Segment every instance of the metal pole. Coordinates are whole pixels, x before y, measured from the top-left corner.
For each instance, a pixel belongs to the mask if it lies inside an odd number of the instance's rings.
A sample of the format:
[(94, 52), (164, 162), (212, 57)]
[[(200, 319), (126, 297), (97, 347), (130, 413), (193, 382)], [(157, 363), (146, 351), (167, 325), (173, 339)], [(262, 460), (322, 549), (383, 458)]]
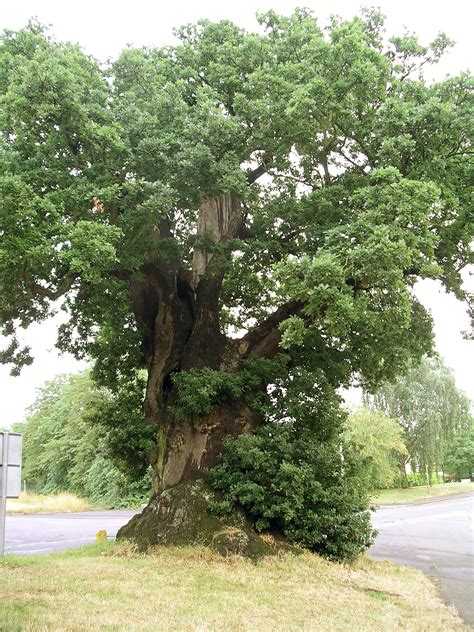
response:
[(4, 557), (5, 533), (6, 507), (7, 485), (8, 463), (8, 454), (9, 432), (5, 431), (3, 434), (3, 442), (2, 459), (1, 463), (2, 467), (2, 475), (0, 501), (0, 556)]

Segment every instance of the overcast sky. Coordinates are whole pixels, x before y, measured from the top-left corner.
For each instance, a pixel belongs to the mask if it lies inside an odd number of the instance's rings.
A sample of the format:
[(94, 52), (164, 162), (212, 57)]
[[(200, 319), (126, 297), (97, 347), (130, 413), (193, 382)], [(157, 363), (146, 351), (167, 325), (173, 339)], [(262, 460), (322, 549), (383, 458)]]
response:
[[(172, 28), (206, 17), (211, 20), (230, 19), (249, 30), (255, 28), (255, 13), (272, 9), (288, 15), (296, 6), (310, 7), (323, 25), (333, 13), (350, 18), (364, 5), (378, 5), (387, 17), (386, 27), (389, 34), (399, 34), (405, 27), (418, 34), (422, 43), (429, 43), (441, 30), (456, 41), (456, 45), (429, 75), (429, 80), (442, 79), (448, 74), (454, 75), (471, 67), (474, 47), (472, 33), (473, 3), (466, 0), (380, 0), (374, 2), (349, 0), (268, 0), (241, 0), (230, 2), (212, 0), (160, 2), (141, 0), (121, 3), (104, 0), (83, 0), (77, 3), (49, 0), (3, 0), (0, 4), (0, 30), (22, 28), (31, 17), (36, 17), (44, 24), (48, 24), (57, 39), (79, 42), (85, 51), (103, 60), (116, 57), (122, 48), (130, 44), (137, 46), (154, 46), (173, 42)], [(79, 371), (85, 366), (68, 356), (59, 356), (54, 348), (57, 323), (62, 319), (60, 315), (47, 323), (31, 327), (25, 338), (32, 347), (36, 360), (32, 366), (24, 369), (20, 377), (11, 379), (7, 367), (0, 367), (0, 389), (1, 397), (0, 428), (23, 419), (25, 408), (33, 402), (36, 388), (59, 373)], [(435, 282), (425, 281), (418, 288), (419, 299), (432, 311), (435, 322), (437, 346), (447, 365), (454, 369), (458, 385), (474, 400), (474, 342), (466, 342), (460, 333), (470, 326), (462, 306), (454, 297), (446, 295)], [(474, 290), (473, 278), (465, 276), (470, 289)]]

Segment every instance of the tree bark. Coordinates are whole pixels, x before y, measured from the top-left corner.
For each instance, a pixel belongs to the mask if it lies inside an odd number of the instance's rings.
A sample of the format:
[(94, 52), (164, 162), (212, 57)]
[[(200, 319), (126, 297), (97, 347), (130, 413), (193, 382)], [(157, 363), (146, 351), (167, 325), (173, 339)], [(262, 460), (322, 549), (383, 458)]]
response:
[[(220, 292), (229, 256), (225, 247), (242, 227), (242, 212), (239, 200), (227, 193), (215, 198), (204, 198), (198, 217), (198, 238), (206, 234), (212, 238), (216, 247), (212, 253), (195, 249), (191, 270), (183, 270), (178, 260), (169, 259), (162, 261), (157, 258), (148, 262), (142, 269), (139, 277), (131, 281), (131, 300), (136, 319), (143, 335), (143, 351), (148, 371), (148, 378), (144, 405), (146, 421), (156, 427), (157, 447), (151, 459), (154, 471), (153, 490), (155, 494), (175, 485), (202, 477), (206, 470), (217, 463), (226, 436), (236, 437), (253, 430), (258, 423), (258, 416), (242, 401), (233, 401), (217, 407), (207, 415), (182, 419), (177, 417), (173, 409), (177, 401), (177, 393), (172, 376), (182, 371), (207, 368), (219, 371), (238, 371), (241, 358), (236, 344), (221, 333), (219, 319), (219, 304)], [(170, 225), (164, 220), (156, 229), (157, 239), (170, 236)]]
[[(219, 320), (219, 303), (222, 284), (231, 253), (228, 242), (247, 231), (240, 201), (227, 193), (215, 198), (205, 198), (199, 211), (197, 243), (190, 270), (183, 269), (178, 258), (152, 259), (142, 268), (139, 276), (130, 281), (131, 301), (136, 320), (143, 336), (142, 347), (148, 371), (148, 378), (144, 405), (146, 421), (156, 427), (156, 449), (151, 458), (154, 475), (151, 501), (143, 513), (120, 533), (139, 542), (143, 533), (142, 542), (174, 542), (179, 521), (174, 520), (188, 510), (179, 506), (180, 489), (194, 490), (193, 484), (206, 477), (206, 471), (216, 465), (223, 450), (225, 437), (236, 437), (253, 431), (262, 419), (240, 398), (217, 405), (207, 415), (196, 415), (183, 418), (176, 414), (178, 395), (174, 377), (179, 372), (205, 368), (228, 373), (239, 371), (244, 360), (253, 357), (273, 357), (279, 350), (279, 323), (291, 315), (302, 312), (302, 304), (294, 301), (282, 306), (241, 339), (229, 339), (221, 332)], [(170, 223), (164, 220), (156, 228), (157, 239), (172, 237)], [(199, 249), (209, 236), (213, 241), (212, 252)], [(159, 524), (167, 519), (173, 514), (172, 529), (162, 529)], [(155, 536), (150, 540), (150, 527)]]
[(234, 438), (253, 431), (259, 422), (259, 416), (241, 401), (235, 401), (228, 404), (215, 407), (208, 415), (182, 418), (169, 425), (163, 435), (163, 454), (159, 464), (160, 488), (165, 489), (181, 483), (192, 481), (205, 476), (206, 471), (216, 465), (224, 448), (224, 439), (229, 436)]

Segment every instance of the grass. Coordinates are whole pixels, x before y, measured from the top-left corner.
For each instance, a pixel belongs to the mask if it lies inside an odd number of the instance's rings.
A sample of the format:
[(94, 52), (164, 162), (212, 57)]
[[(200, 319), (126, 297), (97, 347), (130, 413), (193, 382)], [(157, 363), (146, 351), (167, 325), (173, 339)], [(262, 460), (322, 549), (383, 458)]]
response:
[(376, 504), (401, 504), (419, 500), (427, 499), (462, 492), (470, 492), (474, 491), (474, 482), (466, 483), (455, 482), (433, 485), (429, 489), (425, 486), (420, 486), (403, 489), (390, 489), (378, 491), (372, 502)]
[(330, 563), (310, 553), (269, 558), (254, 563), (238, 557), (222, 558), (203, 548), (157, 549), (151, 556), (136, 555), (128, 544), (106, 543), (64, 553), (23, 558), (10, 556), (0, 563), (0, 630), (43, 631), (123, 630), (198, 631), (277, 631), (296, 630), (333, 631), (402, 630), (459, 631), (468, 630), (453, 609), (443, 604), (433, 584), (418, 571), (386, 562), (379, 562), (363, 557), (351, 566)]
[(90, 504), (85, 500), (70, 493), (63, 493), (51, 495), (43, 495), (26, 492), (22, 492), (19, 499), (7, 499), (7, 513), (18, 514), (18, 513), (25, 514), (46, 512), (51, 513), (79, 512), (88, 510), (92, 508)]

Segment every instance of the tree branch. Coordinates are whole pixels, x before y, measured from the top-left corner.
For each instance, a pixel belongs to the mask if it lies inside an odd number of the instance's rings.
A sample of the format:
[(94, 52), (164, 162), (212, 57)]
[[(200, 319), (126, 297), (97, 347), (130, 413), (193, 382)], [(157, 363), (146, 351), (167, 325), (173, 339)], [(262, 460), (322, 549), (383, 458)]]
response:
[(266, 173), (267, 169), (267, 168), (263, 162), (261, 165), (260, 165), (254, 170), (247, 175), (247, 181), (249, 185), (253, 184), (256, 180)]
[(256, 180), (266, 173), (268, 169), (268, 164), (273, 158), (273, 154), (269, 153), (265, 153), (263, 157), (262, 162), (257, 168), (250, 172), (247, 176), (247, 182), (249, 185), (253, 184)]
[(280, 307), (263, 321), (252, 329), (242, 338), (237, 340), (239, 352), (243, 358), (254, 357), (273, 357), (278, 352), (281, 335), (278, 326), (285, 320), (291, 316), (299, 315), (303, 315), (304, 302), (295, 300), (292, 300)]
[(27, 288), (34, 294), (55, 301), (70, 290), (79, 275), (76, 273), (71, 273), (65, 277), (62, 284), (55, 290), (47, 287), (44, 287), (24, 277), (24, 282)]

